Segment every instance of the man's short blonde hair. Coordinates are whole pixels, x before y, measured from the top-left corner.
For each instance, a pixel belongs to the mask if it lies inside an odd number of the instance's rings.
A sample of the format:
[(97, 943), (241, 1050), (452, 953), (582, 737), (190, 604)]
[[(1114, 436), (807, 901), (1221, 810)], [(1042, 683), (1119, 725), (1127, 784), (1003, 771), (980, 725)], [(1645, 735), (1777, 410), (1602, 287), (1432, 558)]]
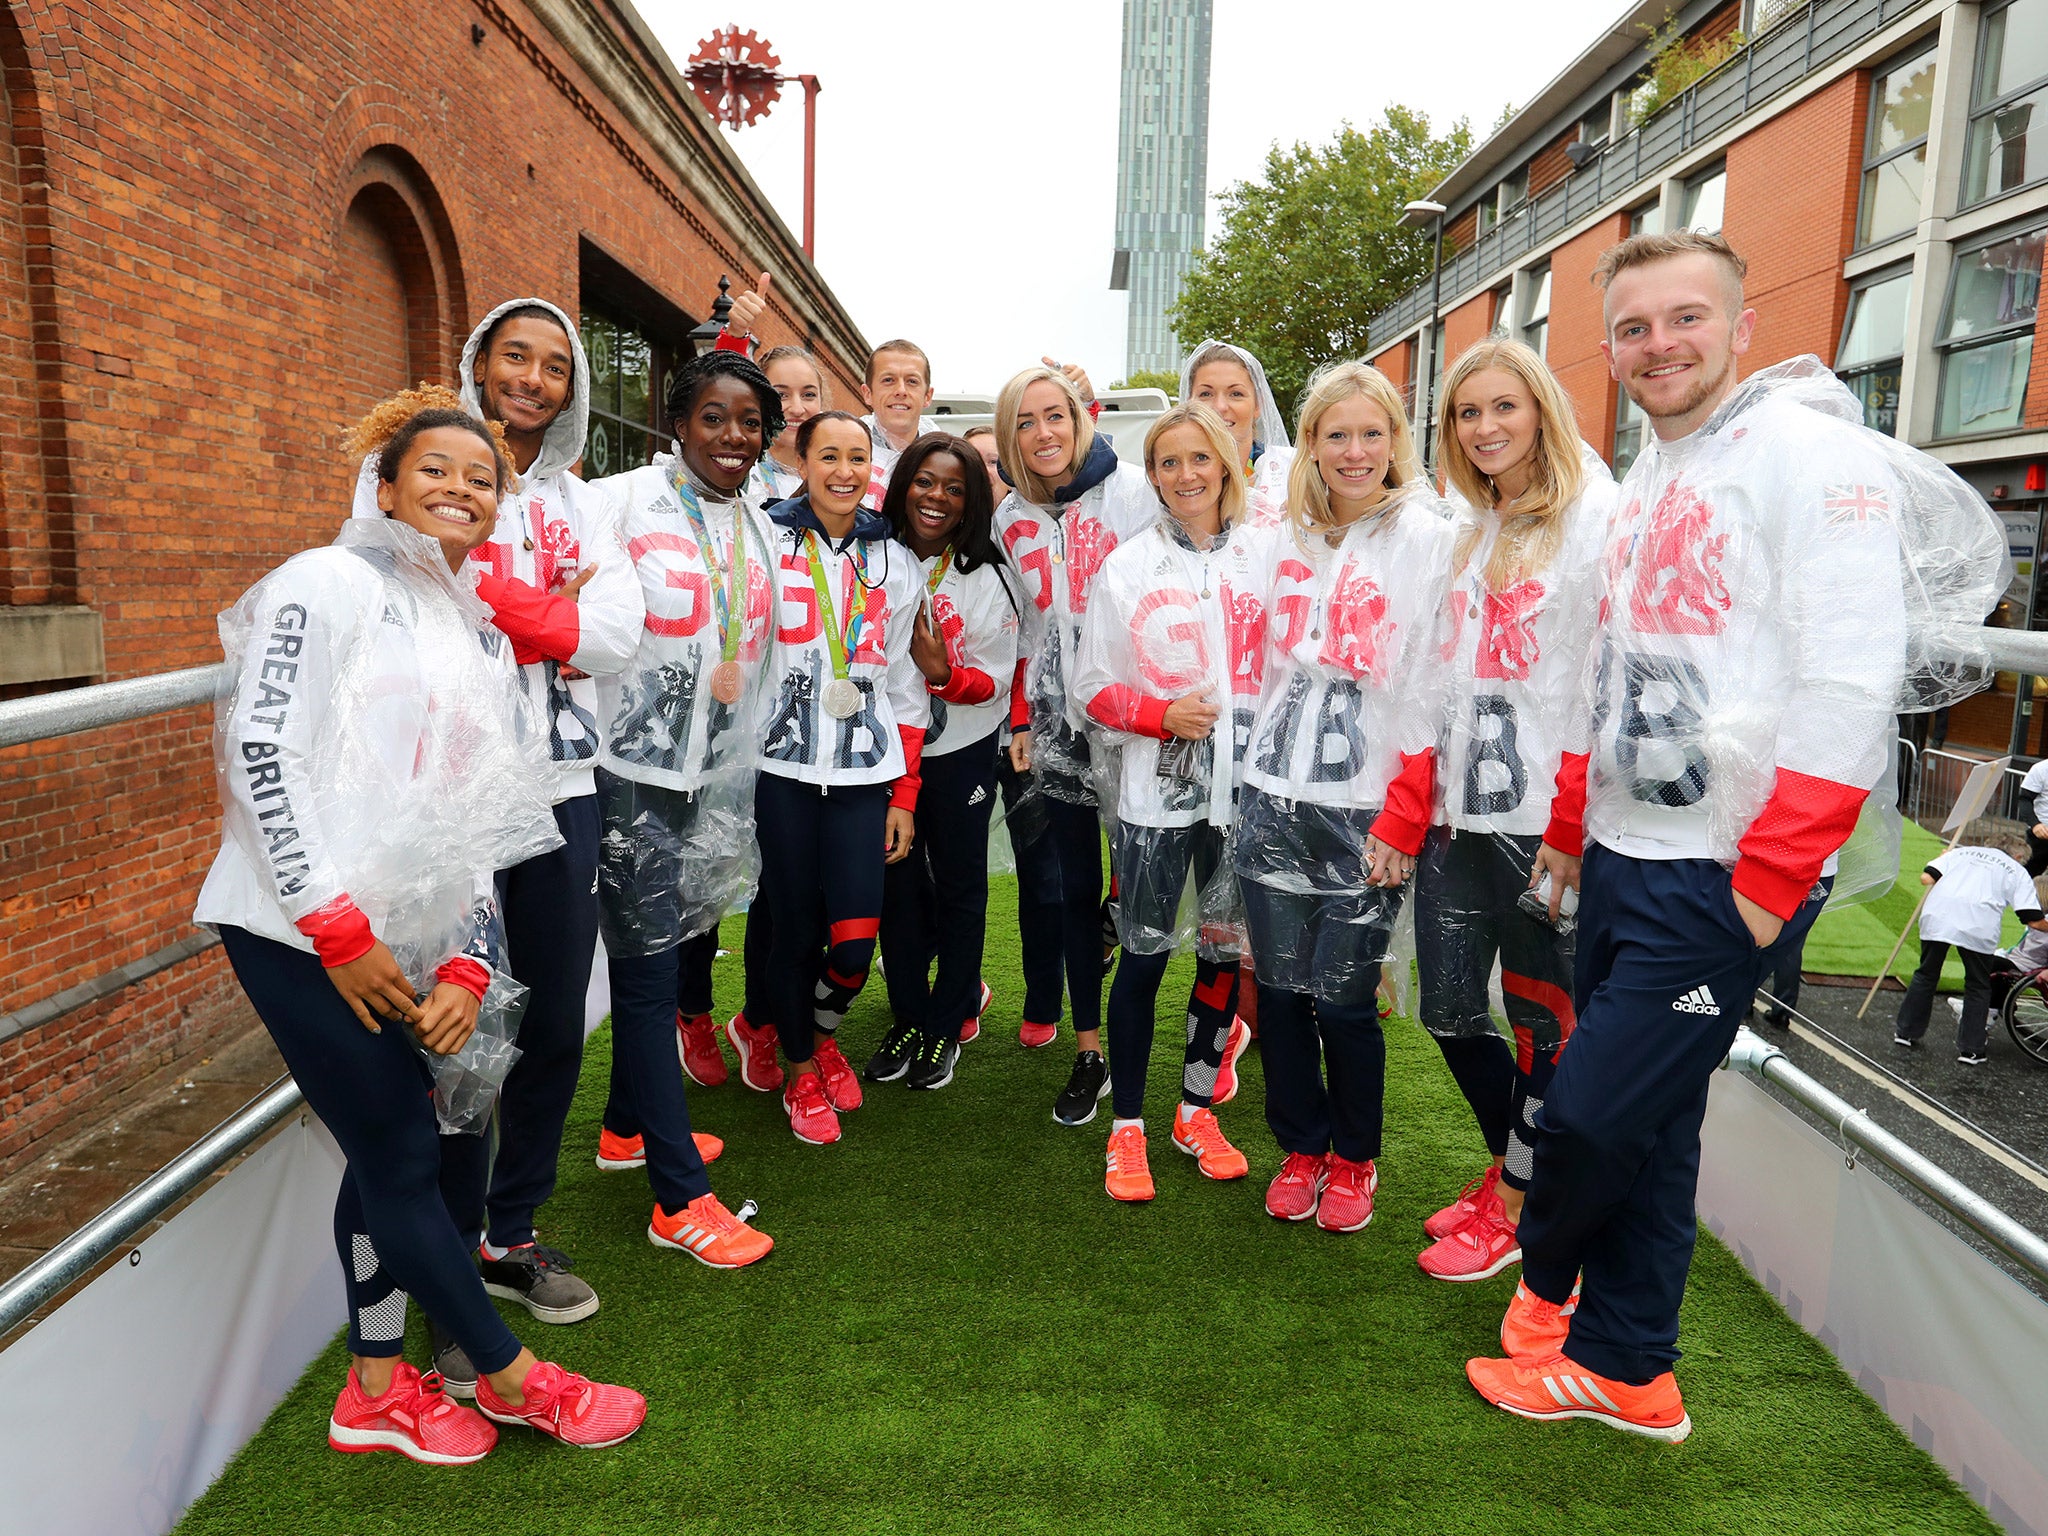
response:
[(1682, 230), (1666, 233), (1647, 233), (1629, 237), (1601, 254), (1591, 279), (1605, 293), (1619, 273), (1686, 255), (1703, 255), (1712, 259), (1722, 268), (1731, 318), (1743, 309), (1743, 286), (1748, 264), (1719, 233)]

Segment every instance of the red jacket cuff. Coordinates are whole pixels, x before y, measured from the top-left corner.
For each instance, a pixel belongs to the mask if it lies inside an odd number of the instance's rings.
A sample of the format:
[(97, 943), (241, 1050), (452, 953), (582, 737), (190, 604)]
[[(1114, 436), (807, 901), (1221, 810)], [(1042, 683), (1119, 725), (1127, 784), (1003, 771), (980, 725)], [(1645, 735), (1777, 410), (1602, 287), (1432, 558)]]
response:
[(457, 955), (436, 968), (437, 981), (455, 984), (470, 992), (481, 1002), (489, 986), (490, 972), (481, 962), (467, 956)]
[(1414, 754), (1401, 754), (1402, 768), (1388, 786), (1385, 805), (1373, 824), (1372, 835), (1402, 852), (1413, 856), (1420, 853), (1430, 819), (1433, 784), (1434, 748)]
[(1789, 920), (1807, 897), (1826, 860), (1844, 844), (1853, 830), (1869, 791), (1779, 767), (1771, 795), (1738, 844), (1739, 856), (1732, 877), (1735, 890), (1780, 918)]
[(994, 680), (987, 672), (962, 666), (954, 666), (944, 687), (928, 687), (929, 693), (945, 702), (964, 706), (986, 702), (993, 697), (995, 690)]
[(1099, 400), (1094, 400), (1086, 403), (1086, 409), (1092, 421), (1098, 421), (1104, 407)]
[(1031, 727), (1029, 702), (1026, 690), (1026, 675), (1028, 660), (1020, 657), (1014, 672), (1010, 708), (1010, 724), (1012, 731), (1028, 731)]
[(524, 665), (545, 657), (561, 662), (572, 661), (580, 641), (580, 613), (575, 600), (543, 592), (526, 582), (486, 573), (480, 578), (477, 595), (493, 609), (493, 624), (513, 641), (515, 660)]
[(1108, 728), (1132, 734), (1164, 739), (1171, 736), (1163, 721), (1170, 701), (1142, 693), (1124, 684), (1110, 684), (1102, 689), (1089, 701), (1086, 712), (1092, 719)]
[(899, 725), (898, 729), (905, 762), (904, 772), (895, 783), (890, 800), (891, 807), (914, 812), (921, 787), (921, 760), (926, 731), (921, 728)]
[(323, 967), (332, 968), (348, 964), (368, 953), (376, 941), (367, 918), (344, 892), (297, 922), (295, 927), (311, 941)]
[(755, 338), (735, 336), (728, 330), (721, 329), (713, 350), (735, 352), (743, 356), (751, 357), (755, 344)]
[(1549, 822), (1542, 841), (1561, 852), (1575, 856), (1583, 855), (1583, 826), (1588, 763), (1588, 753), (1566, 753), (1561, 755)]

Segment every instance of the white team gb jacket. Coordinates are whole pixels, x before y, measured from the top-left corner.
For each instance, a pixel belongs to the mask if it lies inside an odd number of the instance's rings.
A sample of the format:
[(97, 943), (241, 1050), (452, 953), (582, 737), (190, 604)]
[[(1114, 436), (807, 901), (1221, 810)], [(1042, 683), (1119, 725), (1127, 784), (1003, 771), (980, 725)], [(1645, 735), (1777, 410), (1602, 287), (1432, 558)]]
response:
[[(944, 755), (978, 743), (996, 732), (1008, 719), (1019, 640), (1021, 599), (1007, 572), (995, 565), (982, 565), (964, 575), (949, 558), (947, 571), (929, 597), (932, 627), (944, 645), (953, 674), (945, 689), (929, 689), (930, 724), (924, 742), (924, 757)], [(938, 555), (918, 563), (926, 591)]]

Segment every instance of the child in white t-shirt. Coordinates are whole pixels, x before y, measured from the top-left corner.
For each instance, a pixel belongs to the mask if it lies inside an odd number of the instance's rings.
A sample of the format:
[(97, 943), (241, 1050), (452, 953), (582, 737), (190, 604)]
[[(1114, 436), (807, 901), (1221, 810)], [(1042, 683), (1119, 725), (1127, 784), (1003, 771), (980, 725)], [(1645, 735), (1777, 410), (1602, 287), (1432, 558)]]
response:
[(1963, 1006), (1958, 1028), (1958, 1061), (1971, 1066), (1985, 1063), (1992, 970), (2005, 911), (2012, 909), (2029, 928), (2048, 931), (2041, 900), (2024, 868), (2008, 854), (1992, 847), (1959, 847), (1943, 853), (1925, 867), (1921, 882), (1932, 887), (1920, 914), (1921, 961), (1908, 986), (1896, 1020), (1894, 1043), (1903, 1048), (1918, 1048), (1925, 1033), (1940, 974), (1951, 944), (1959, 950), (1965, 973)]

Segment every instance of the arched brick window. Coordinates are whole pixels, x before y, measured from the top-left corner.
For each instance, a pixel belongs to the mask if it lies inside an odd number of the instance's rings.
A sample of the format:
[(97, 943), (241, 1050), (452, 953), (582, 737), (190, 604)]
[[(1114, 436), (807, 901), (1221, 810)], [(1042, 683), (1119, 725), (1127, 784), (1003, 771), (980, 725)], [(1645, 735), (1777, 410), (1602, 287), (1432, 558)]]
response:
[(440, 201), (419, 165), (400, 150), (382, 147), (365, 155), (352, 177), (335, 246), (336, 263), (330, 293), (334, 323), (329, 358), (343, 397), (343, 419), (352, 418), (387, 394), (425, 379), (455, 385), (460, 343), (466, 327), (463, 287), (452, 236)]

